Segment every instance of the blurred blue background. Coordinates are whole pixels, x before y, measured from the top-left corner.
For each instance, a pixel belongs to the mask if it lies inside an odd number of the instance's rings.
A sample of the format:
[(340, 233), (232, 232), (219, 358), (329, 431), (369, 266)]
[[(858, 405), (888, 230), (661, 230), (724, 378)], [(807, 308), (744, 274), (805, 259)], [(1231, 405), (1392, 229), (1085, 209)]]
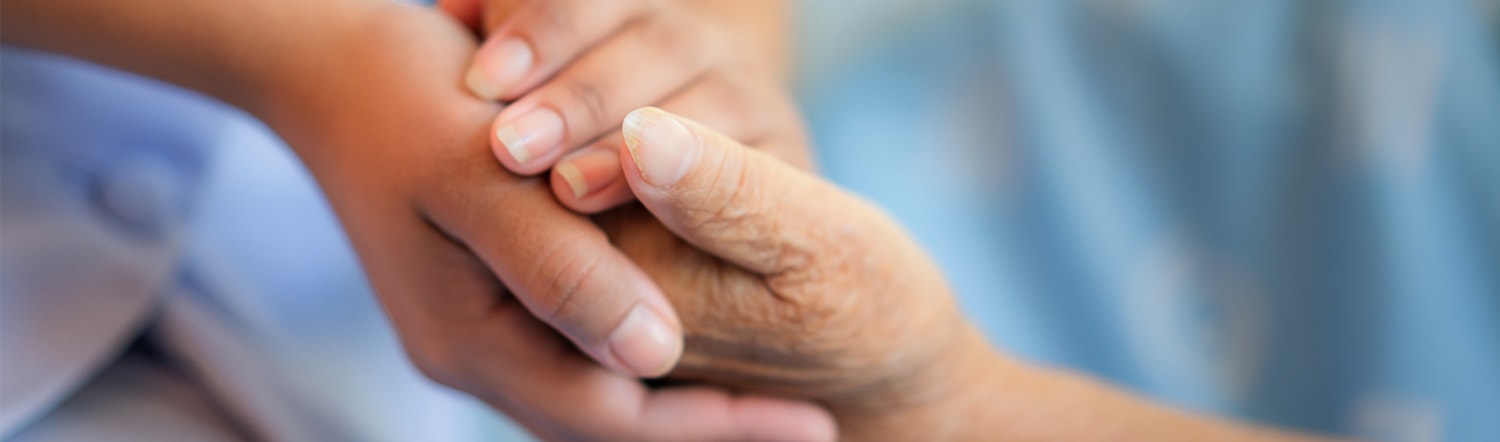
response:
[[(1386, 440), (1495, 440), (1500, 434), (1500, 251), (1500, 1), (958, 0), (811, 0), (799, 3), (799, 93), (824, 175), (888, 208), (941, 261), (966, 310), (1000, 349), (1031, 361), (1084, 372), (1176, 406), (1282, 426)], [(8, 49), (3, 67), (4, 123), (4, 352), (38, 348), (88, 368), (106, 363), (113, 390), (137, 385), (130, 365), (101, 359), (101, 348), (127, 345), (105, 339), (94, 348), (69, 348), (78, 338), (144, 328), (148, 342), (201, 382), (237, 417), (273, 429), (278, 440), (405, 440), (526, 439), (484, 406), (423, 380), (403, 358), (331, 213), (304, 171), (266, 129), (230, 109), (150, 83), (62, 60)], [(148, 323), (102, 321), (81, 313), (70, 324), (27, 321), (42, 302), (13, 296), (24, 291), (93, 297), (91, 312), (152, 311)], [(102, 137), (57, 122), (118, 121), (125, 136)], [(25, 386), (41, 407), (59, 399), (59, 383)], [(94, 386), (65, 400), (64, 408), (107, 401)], [(67, 424), (44, 419), (11, 438)], [(27, 416), (4, 414), (0, 426), (12, 432)], [(148, 121), (156, 115), (195, 115), (191, 121)], [(5, 381), (25, 378), (9, 364)], [(8, 401), (23, 387), (6, 383)]]
[(1500, 432), (1500, 311), (1500, 46), (1496, 1), (1267, 1), (1081, 0), (982, 2), (808, 2), (801, 98), (827, 176), (884, 204), (932, 250), (959, 291), (965, 309), (1003, 349), (1035, 361), (1083, 371), (1175, 405), (1283, 426), (1386, 440), (1493, 440)]

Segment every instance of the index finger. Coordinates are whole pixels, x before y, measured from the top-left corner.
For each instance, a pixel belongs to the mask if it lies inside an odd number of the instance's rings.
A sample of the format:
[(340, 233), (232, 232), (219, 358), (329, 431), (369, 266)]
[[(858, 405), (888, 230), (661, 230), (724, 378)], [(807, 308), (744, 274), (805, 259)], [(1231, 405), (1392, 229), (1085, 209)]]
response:
[(488, 100), (512, 100), (540, 84), (587, 49), (611, 35), (647, 8), (653, 0), (610, 0), (606, 1), (564, 0), (531, 1), (507, 10), (494, 6), (499, 0), (490, 0), (482, 8), (485, 41), (478, 50), (465, 79), (467, 85), (476, 96)]
[(548, 323), (603, 365), (632, 376), (653, 377), (667, 373), (680, 358), (683, 346), (681, 324), (666, 297), (651, 279), (612, 244), (596, 224), (559, 206), (545, 182), (537, 178), (518, 178), (504, 171), (499, 164), (482, 157), (468, 161), (458, 167), (481, 169), (453, 171), (437, 188), (437, 193), (422, 199), (431, 205), (420, 209), (435, 222), (480, 257), (531, 314)]

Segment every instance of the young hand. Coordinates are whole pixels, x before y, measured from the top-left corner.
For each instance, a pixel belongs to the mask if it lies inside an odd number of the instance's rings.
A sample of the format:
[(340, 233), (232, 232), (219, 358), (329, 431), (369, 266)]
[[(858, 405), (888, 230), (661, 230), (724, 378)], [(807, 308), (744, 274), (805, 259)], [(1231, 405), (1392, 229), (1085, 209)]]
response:
[(467, 72), (465, 82), (478, 97), (514, 102), (496, 118), (491, 142), (496, 156), (511, 172), (533, 175), (554, 167), (551, 180), (561, 203), (585, 214), (604, 210), (633, 199), (619, 173), (619, 122), (630, 109), (654, 105), (713, 125), (738, 141), (768, 149), (785, 160), (803, 166), (810, 164), (799, 119), (782, 83), (778, 59), (783, 31), (774, 18), (782, 6), (777, 1), (579, 0), (445, 0), (439, 6), (486, 37)]

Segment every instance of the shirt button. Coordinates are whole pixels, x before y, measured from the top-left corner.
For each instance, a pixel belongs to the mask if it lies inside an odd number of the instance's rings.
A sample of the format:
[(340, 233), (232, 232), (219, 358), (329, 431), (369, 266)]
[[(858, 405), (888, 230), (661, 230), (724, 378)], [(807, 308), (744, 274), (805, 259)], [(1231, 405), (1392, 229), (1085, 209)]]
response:
[(152, 156), (135, 156), (108, 167), (100, 173), (93, 189), (94, 203), (104, 218), (127, 234), (141, 240), (159, 240), (184, 210), (182, 198), (184, 192), (182, 178), (165, 159)]

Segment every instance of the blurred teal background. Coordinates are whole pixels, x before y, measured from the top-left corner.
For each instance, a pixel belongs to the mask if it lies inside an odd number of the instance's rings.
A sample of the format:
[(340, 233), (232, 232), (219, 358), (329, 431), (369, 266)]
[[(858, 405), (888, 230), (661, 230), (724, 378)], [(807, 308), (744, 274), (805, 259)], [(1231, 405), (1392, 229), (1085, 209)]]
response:
[(1075, 1), (809, 2), (804, 20), (802, 99), (826, 176), (889, 207), (934, 253), (960, 293), (965, 309), (1003, 349), (1038, 362), (1083, 371), (1175, 405), (1282, 426), (1383, 440), (1494, 440), (1500, 433), (1500, 315), (1500, 9), (1494, 1), (1267, 1), (1079, 0)]

